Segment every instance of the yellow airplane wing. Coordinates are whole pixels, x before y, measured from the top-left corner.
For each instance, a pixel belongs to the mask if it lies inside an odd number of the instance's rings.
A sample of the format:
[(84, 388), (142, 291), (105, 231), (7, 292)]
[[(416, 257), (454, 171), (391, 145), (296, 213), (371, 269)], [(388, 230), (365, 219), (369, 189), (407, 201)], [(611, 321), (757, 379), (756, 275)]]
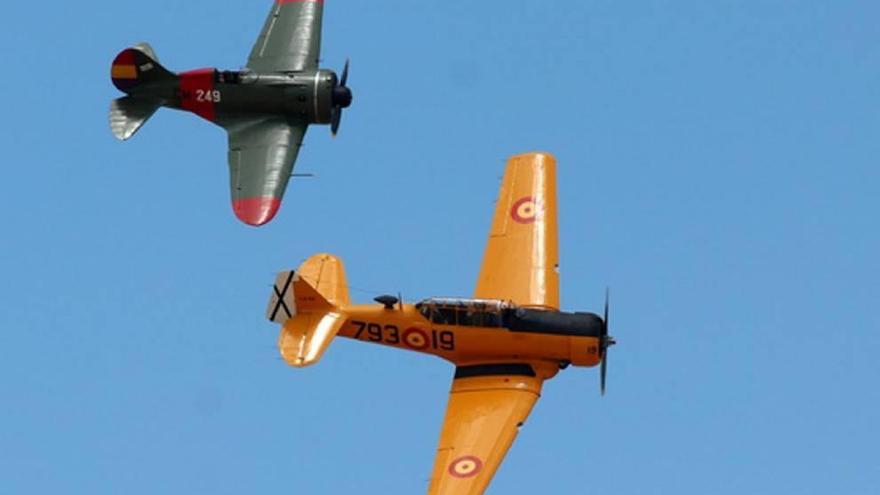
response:
[(510, 300), (520, 305), (559, 310), (558, 249), (555, 157), (544, 153), (530, 153), (511, 157), (508, 162), (495, 210), (494, 217), (475, 292), (477, 298)]
[(521, 425), (525, 422), (540, 394), (542, 382), (529, 364), (491, 364), (459, 367), (453, 382), (428, 494), (433, 495), (478, 495), (484, 492), (513, 442)]

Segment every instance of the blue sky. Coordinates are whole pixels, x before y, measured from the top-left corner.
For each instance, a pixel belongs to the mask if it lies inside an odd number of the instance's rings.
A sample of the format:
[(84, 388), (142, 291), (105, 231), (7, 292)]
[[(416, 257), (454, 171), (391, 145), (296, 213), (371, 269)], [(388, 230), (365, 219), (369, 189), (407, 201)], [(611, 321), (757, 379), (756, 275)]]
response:
[(339, 339), (318, 366), (303, 371), (285, 367), (275, 351), (277, 328), (262, 318), (273, 276), (316, 252), (332, 252), (344, 259), (355, 300), (400, 290), (406, 299), (472, 293), (505, 156), (539, 148), (559, 157), (562, 300), (568, 310), (599, 310), (606, 284), (613, 289), (613, 332), (620, 342), (611, 355), (608, 397), (599, 399), (596, 369), (570, 369), (551, 381), (488, 493), (871, 494), (880, 486), (877, 460), (880, 363), (880, 271), (878, 98), (880, 94), (880, 6), (869, 1), (636, 1), (496, 2), (326, 1), (323, 65), (338, 69), (350, 55), (355, 100), (335, 141), (326, 127), (311, 128), (296, 170), (318, 178), (294, 180), (277, 219), (259, 230), (238, 224), (229, 207), (224, 133), (193, 116), (164, 109), (127, 144), (114, 141), (107, 126), (107, 103), (118, 94), (109, 81), (110, 60), (128, 45), (147, 39), (170, 70), (242, 66), (270, 2), (157, 2), (11, 3), (0, 20), (5, 70), (3, 89), (4, 223), (0, 245), (0, 493), (421, 493), (426, 488), (453, 367), (434, 358)]

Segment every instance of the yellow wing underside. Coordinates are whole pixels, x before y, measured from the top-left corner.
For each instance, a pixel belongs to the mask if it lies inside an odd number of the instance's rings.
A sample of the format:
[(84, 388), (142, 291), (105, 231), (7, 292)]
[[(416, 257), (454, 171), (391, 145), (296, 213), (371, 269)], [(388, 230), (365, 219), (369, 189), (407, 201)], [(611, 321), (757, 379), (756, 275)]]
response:
[(497, 375), (454, 379), (451, 391), (428, 494), (433, 495), (478, 495), (484, 492), (513, 442), (521, 425), (525, 422), (540, 394), (542, 383), (541, 378), (513, 375)]
[(544, 153), (529, 153), (509, 158), (495, 210), (493, 221), (476, 287), (475, 297), (480, 298), (509, 300), (523, 306), (540, 307), (559, 310), (558, 248), (556, 184), (556, 162), (554, 156)]

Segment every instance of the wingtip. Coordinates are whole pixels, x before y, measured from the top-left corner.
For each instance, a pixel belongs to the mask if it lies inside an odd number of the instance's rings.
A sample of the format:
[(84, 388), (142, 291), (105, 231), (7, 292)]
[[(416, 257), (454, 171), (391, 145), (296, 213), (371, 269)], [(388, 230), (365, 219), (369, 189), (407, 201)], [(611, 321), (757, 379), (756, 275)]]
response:
[(549, 152), (537, 150), (517, 154), (509, 157), (509, 161), (523, 161), (537, 163), (555, 163), (556, 159), (555, 155)]
[(258, 197), (254, 198), (246, 198), (238, 199), (233, 201), (233, 209), (237, 218), (245, 224), (256, 227), (261, 226), (271, 221), (277, 213), (281, 203), (280, 199), (273, 197)]
[(132, 134), (130, 134), (110, 128), (113, 135), (118, 141), (122, 141), (123, 142), (129, 140), (132, 136)]

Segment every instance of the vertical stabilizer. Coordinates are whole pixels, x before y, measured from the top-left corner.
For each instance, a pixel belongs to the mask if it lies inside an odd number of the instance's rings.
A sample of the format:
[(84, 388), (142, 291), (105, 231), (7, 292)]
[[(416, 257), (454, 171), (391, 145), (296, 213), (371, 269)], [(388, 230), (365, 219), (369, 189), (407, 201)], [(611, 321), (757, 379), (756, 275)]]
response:
[(160, 64), (152, 47), (145, 43), (141, 43), (130, 48), (125, 49), (116, 56), (111, 67), (111, 79), (113, 83), (119, 90), (129, 94), (136, 93), (146, 85), (153, 83), (167, 82), (176, 80), (178, 76), (169, 71)]
[(163, 103), (163, 98), (167, 98), (167, 87), (177, 81), (178, 77), (160, 65), (152, 47), (146, 43), (141, 43), (118, 53), (111, 66), (111, 80), (119, 90), (125, 92), (128, 96), (111, 101), (110, 110), (110, 126), (113, 133), (119, 140), (126, 140), (133, 136)]

